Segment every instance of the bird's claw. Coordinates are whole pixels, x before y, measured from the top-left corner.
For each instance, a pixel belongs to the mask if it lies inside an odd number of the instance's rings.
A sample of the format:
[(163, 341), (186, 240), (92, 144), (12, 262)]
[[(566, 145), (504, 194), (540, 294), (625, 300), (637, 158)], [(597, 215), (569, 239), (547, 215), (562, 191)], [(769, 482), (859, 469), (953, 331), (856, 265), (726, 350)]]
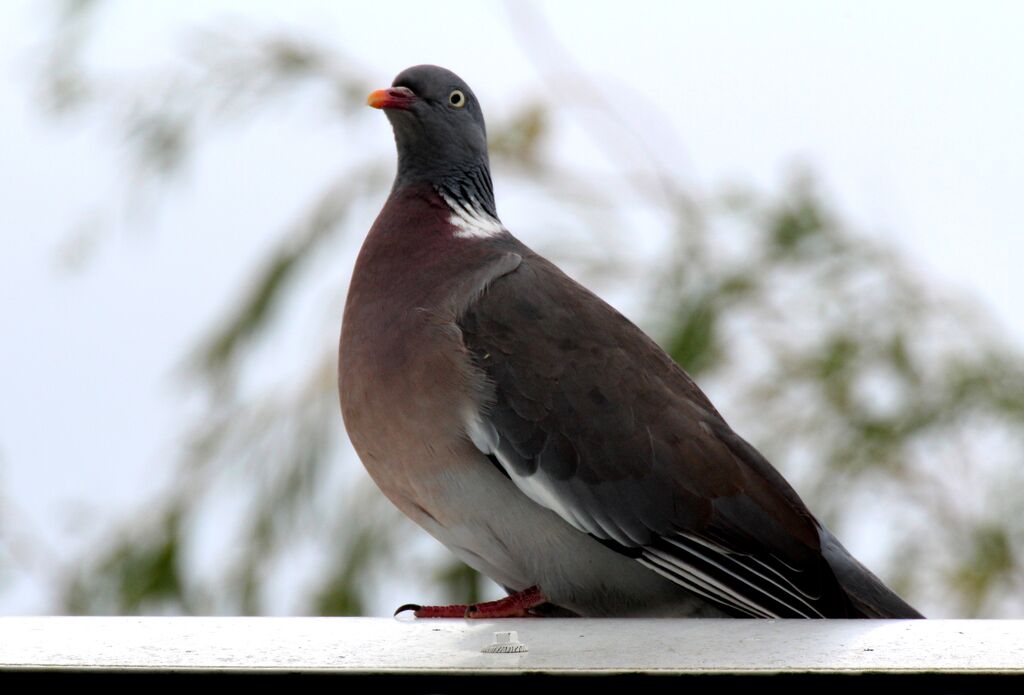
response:
[(511, 594), (499, 600), (466, 605), (462, 604), (443, 606), (423, 606), (416, 604), (404, 604), (395, 611), (394, 615), (411, 610), (416, 618), (475, 618), (480, 619), (533, 617), (535, 609), (547, 603), (547, 599), (537, 587), (533, 586), (525, 590)]
[(418, 604), (408, 603), (399, 607), (394, 611), (393, 616), (397, 616), (401, 613), (408, 611), (413, 611), (414, 613), (422, 609), (422, 606)]

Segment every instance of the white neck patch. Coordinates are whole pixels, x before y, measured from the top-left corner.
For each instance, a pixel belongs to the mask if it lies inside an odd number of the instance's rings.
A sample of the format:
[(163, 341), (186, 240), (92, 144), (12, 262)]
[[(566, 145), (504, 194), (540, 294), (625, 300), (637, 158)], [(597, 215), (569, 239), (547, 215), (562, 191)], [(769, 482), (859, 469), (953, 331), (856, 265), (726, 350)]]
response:
[(507, 231), (498, 219), (486, 211), (475, 197), (471, 197), (468, 204), (458, 201), (450, 196), (443, 190), (439, 189), (439, 194), (453, 212), (449, 220), (455, 229), (455, 236), (461, 238), (472, 238), (481, 239), (492, 238)]

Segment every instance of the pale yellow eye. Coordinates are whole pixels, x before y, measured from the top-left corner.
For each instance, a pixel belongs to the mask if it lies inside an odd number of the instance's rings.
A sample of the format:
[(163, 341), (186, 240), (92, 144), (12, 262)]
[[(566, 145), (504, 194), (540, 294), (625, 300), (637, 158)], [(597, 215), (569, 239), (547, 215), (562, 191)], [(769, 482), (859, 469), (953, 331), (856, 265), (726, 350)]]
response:
[(449, 103), (453, 106), (457, 108), (462, 108), (466, 103), (466, 98), (462, 91), (458, 90), (455, 90), (450, 93), (449, 98)]

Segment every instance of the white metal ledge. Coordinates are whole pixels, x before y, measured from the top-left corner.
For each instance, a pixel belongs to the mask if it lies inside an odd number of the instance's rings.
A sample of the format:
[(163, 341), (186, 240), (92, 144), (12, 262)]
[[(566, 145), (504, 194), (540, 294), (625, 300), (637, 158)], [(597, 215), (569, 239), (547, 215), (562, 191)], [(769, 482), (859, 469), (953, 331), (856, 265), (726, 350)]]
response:
[[(919, 620), (915, 621), (622, 620), (552, 619), (482, 621), (364, 618), (0, 617), (0, 671), (251, 673), (384, 674), (456, 675), (461, 674), (746, 674), (1024, 674), (1024, 621)], [(515, 630), (528, 651), (517, 653), (483, 653), (496, 631)]]

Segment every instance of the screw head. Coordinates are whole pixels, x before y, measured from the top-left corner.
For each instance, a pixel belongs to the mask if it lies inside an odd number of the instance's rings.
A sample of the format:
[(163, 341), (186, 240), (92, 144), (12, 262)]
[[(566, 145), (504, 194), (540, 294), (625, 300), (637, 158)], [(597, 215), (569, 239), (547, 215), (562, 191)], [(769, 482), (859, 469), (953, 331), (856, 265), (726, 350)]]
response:
[(518, 636), (517, 631), (502, 631), (493, 633), (493, 642), (480, 650), (484, 653), (521, 653), (529, 651), (527, 646), (518, 640)]

